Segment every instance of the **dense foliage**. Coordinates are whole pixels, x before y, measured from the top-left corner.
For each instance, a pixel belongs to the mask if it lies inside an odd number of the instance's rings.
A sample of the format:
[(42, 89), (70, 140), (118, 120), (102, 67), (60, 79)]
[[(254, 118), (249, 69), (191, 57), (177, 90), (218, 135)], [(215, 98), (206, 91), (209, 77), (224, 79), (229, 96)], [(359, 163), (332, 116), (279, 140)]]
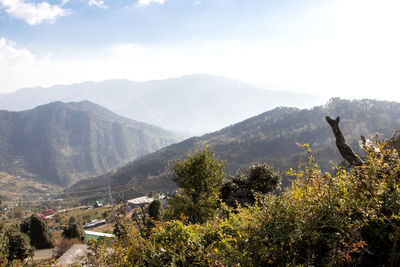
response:
[(28, 219), (23, 222), (20, 226), (21, 231), (29, 236), (30, 242), (31, 245), (37, 249), (41, 249), (50, 248), (54, 247), (53, 240), (52, 236), (45, 221), (41, 219), (34, 215), (31, 215)]
[(234, 207), (238, 204), (243, 205), (251, 205), (255, 203), (257, 193), (258, 194), (265, 194), (273, 191), (278, 188), (282, 178), (279, 172), (269, 165), (265, 163), (260, 164), (255, 164), (246, 172), (237, 171), (239, 172), (233, 177), (228, 178), (220, 190), (220, 196), (223, 201), (230, 206)]
[(8, 254), (8, 239), (4, 233), (0, 230), (0, 266), (1, 266), (6, 264), (8, 260), (7, 258)]
[(169, 207), (167, 210), (167, 217), (177, 219), (181, 218), (182, 216), (187, 217), (188, 221), (192, 223), (202, 223), (213, 217), (218, 206), (218, 194), (225, 178), (225, 175), (223, 171), (225, 167), (224, 163), (220, 162), (216, 159), (213, 151), (206, 148), (202, 150), (193, 152), (187, 160), (177, 160), (171, 168), (174, 173), (173, 181), (179, 186), (179, 190), (177, 194), (171, 198)]
[[(92, 265), (129, 266), (163, 266), (167, 265), (178, 266), (236, 265), (245, 266), (303, 266), (307, 265), (322, 266), (398, 266), (400, 262), (399, 244), (400, 224), (400, 158), (397, 150), (390, 147), (384, 142), (376, 142), (366, 149), (365, 165), (348, 170), (338, 167), (333, 175), (321, 171), (307, 146), (309, 154), (309, 164), (305, 165), (301, 171), (289, 171), (295, 178), (291, 186), (280, 195), (261, 194), (254, 205), (233, 210), (222, 203), (215, 216), (202, 223), (191, 223), (184, 219), (158, 222), (148, 235), (143, 236), (133, 222), (125, 223), (124, 233), (116, 240), (93, 246), (95, 257), (91, 258)], [(114, 253), (104, 253), (110, 245), (114, 248)]]
[(158, 220), (160, 216), (161, 208), (161, 204), (160, 200), (156, 199), (149, 204), (148, 211), (149, 217), (153, 220)]
[[(78, 224), (74, 223), (69, 223), (67, 227), (64, 227), (62, 234), (63, 237), (66, 238), (71, 239), (76, 238), (82, 241), (84, 240), (84, 234), (81, 228)], [(72, 218), (74, 217), (69, 217)]]
[(11, 264), (18, 260), (22, 261), (27, 257), (32, 255), (33, 251), (29, 244), (29, 240), (27, 236), (23, 233), (15, 226), (10, 226), (6, 227), (0, 227), (0, 266), (7, 266), (7, 264)]

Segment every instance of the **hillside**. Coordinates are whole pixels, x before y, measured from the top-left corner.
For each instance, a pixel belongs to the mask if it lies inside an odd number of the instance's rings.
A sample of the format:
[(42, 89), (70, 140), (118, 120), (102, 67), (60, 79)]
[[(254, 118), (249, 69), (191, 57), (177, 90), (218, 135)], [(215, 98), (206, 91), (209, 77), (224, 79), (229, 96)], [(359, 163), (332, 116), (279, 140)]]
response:
[(300, 94), (289, 92), (279, 92), (264, 90), (237, 80), (208, 75), (192, 75), (179, 78), (141, 82), (136, 82), (125, 80), (109, 80), (101, 82), (90, 82), (68, 85), (59, 85), (48, 88), (39, 87), (22, 89), (10, 94), (0, 96), (0, 109), (19, 111), (31, 108), (54, 101), (60, 101), (67, 102), (88, 100), (105, 107), (118, 114), (136, 120), (158, 125), (166, 129), (194, 133), (212, 132), (270, 109), (280, 106), (310, 107), (321, 103), (317, 97), (305, 94)]
[[(361, 135), (369, 136), (377, 134), (390, 137), (400, 126), (400, 103), (369, 100), (349, 101), (336, 98), (330, 100), (326, 105), (303, 110), (294, 108), (277, 108), (223, 129), (219, 131), (199, 137), (191, 138), (140, 158), (109, 174), (88, 180), (84, 180), (71, 187), (68, 191), (77, 191), (103, 188), (107, 183), (112, 184), (115, 188), (134, 187), (136, 191), (143, 193), (154, 190), (172, 190), (176, 187), (171, 180), (171, 176), (166, 169), (167, 163), (176, 158), (183, 158), (188, 152), (206, 145), (212, 147), (219, 158), (227, 162), (227, 174), (234, 174), (236, 170), (247, 167), (253, 162), (265, 161), (284, 171), (305, 160), (305, 152), (295, 143), (308, 143), (322, 167), (326, 170), (330, 170), (330, 161), (340, 163), (342, 160), (336, 148), (333, 133), (324, 119), (324, 115), (341, 116), (341, 127), (349, 144), (357, 150), (359, 137)], [(289, 181), (285, 180), (282, 185), (287, 185)]]
[(77, 103), (68, 103), (56, 102), (41, 106), (31, 110), (19, 112), (0, 111), (0, 170), (6, 174), (13, 176), (59, 186), (67, 186), (81, 179), (107, 172), (136, 158), (157, 150), (179, 140), (175, 134), (155, 126), (130, 120), (119, 116), (95, 104), (86, 101)]

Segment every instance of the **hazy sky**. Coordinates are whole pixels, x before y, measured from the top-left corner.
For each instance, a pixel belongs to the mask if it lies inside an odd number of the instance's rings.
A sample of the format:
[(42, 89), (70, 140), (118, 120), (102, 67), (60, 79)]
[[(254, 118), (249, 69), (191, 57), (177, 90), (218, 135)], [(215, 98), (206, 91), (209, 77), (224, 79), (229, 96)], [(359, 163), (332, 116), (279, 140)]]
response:
[(261, 0), (43, 0), (0, 0), (0, 92), (9, 92), (23, 87), (46, 86), (61, 83), (65, 84), (92, 80), (97, 81), (115, 78), (124, 78), (137, 81), (174, 77), (195, 73), (209, 73), (238, 79), (251, 83), (261, 84), (271, 89), (300, 91), (327, 96), (338, 96), (348, 98), (375, 98), (400, 101), (400, 1), (341, 0), (337, 1)]

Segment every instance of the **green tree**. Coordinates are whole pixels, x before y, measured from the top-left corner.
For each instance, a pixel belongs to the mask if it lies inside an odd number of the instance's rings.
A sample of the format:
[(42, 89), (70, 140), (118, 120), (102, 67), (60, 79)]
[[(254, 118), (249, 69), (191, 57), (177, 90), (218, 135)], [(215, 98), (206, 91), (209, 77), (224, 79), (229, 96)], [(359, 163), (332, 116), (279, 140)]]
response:
[(84, 235), (81, 228), (75, 223), (72, 223), (65, 227), (62, 233), (62, 236), (65, 238), (74, 239), (72, 238), (77, 238), (82, 241), (84, 240)]
[(0, 236), (2, 240), (0, 246), (5, 250), (1, 252), (6, 254), (7, 260), (11, 262), (15, 260), (23, 260), (32, 254), (33, 250), (30, 248), (28, 237), (24, 234), (20, 232), (18, 228), (14, 226), (11, 226), (6, 228)]
[(271, 192), (277, 189), (281, 182), (281, 176), (279, 172), (269, 165), (265, 163), (260, 164), (256, 164), (252, 165), (248, 173), (248, 178), (249, 182), (254, 190), (263, 194)]
[(149, 217), (146, 222), (147, 229), (153, 228), (155, 225), (154, 221), (156, 221), (160, 219), (161, 207), (161, 203), (158, 199), (154, 199), (149, 205), (148, 210)]
[(225, 176), (224, 172), (225, 164), (216, 159), (214, 152), (206, 147), (202, 150), (193, 152), (187, 160), (177, 160), (171, 169), (174, 173), (173, 181), (179, 186), (178, 193), (171, 200), (169, 208), (167, 210), (166, 214), (172, 218), (181, 218), (182, 215), (187, 217), (188, 221), (194, 223), (203, 223), (213, 216), (218, 206), (218, 192), (223, 183)]
[(30, 240), (30, 244), (36, 248), (37, 249), (51, 248), (54, 247), (51, 233), (50, 232), (46, 223), (41, 219), (34, 215), (30, 215), (32, 216), (27, 220), (23, 222), (20, 226), (21, 231), (29, 236)]
[(279, 172), (266, 163), (260, 163), (258, 164), (253, 164), (247, 172), (238, 172), (235, 176), (228, 179), (221, 188), (220, 193), (221, 199), (230, 206), (236, 207), (236, 203), (243, 205), (252, 205), (255, 201), (255, 193), (265, 194), (276, 190), (280, 185), (282, 178)]
[(0, 226), (0, 266), (4, 266), (6, 265), (8, 260), (7, 261), (8, 253), (8, 239), (6, 235), (2, 232), (1, 225)]
[(158, 220), (160, 215), (161, 203), (158, 199), (154, 199), (149, 205), (148, 210), (149, 217), (154, 220)]

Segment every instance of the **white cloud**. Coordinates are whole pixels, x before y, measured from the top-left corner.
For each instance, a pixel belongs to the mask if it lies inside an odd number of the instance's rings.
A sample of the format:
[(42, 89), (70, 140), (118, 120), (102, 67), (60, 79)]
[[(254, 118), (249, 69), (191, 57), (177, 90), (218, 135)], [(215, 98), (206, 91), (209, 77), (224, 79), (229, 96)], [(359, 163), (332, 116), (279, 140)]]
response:
[(193, 0), (192, 4), (195, 6), (197, 6), (201, 4), (201, 0)]
[(54, 24), (56, 19), (62, 16), (68, 15), (70, 12), (67, 10), (60, 7), (68, 1), (62, 1), (61, 5), (52, 5), (47, 2), (35, 3), (28, 3), (23, 0), (0, 0), (0, 4), (6, 8), (6, 12), (12, 16), (21, 19), (25, 20), (28, 24), (33, 25), (39, 24), (44, 21), (47, 20)]
[(155, 3), (162, 4), (166, 1), (164, 0), (139, 0), (136, 5), (139, 7), (145, 7), (151, 4), (151, 3)]
[(155, 46), (145, 46), (129, 43), (117, 45), (107, 50), (95, 51), (92, 58), (67, 58), (39, 57), (25, 49), (19, 48), (14, 44), (2, 38), (0, 42), (0, 78), (3, 91), (40, 85), (47, 86), (63, 83), (74, 83), (90, 80), (97, 81), (118, 78), (123, 78), (139, 81), (154, 79), (161, 79), (195, 73), (207, 73), (229, 77), (249, 82), (262, 81), (269, 83), (271, 89), (281, 89), (308, 92), (325, 96), (338, 96), (352, 98), (376, 98), (400, 101), (400, 80), (397, 75), (400, 71), (400, 53), (397, 48), (400, 44), (396, 43), (378, 55), (368, 45), (360, 48), (358, 43), (349, 45), (333, 39), (320, 40), (301, 44), (294, 44), (282, 42), (263, 42), (223, 41), (213, 40), (168, 44), (162, 44)]
[(104, 9), (107, 9), (108, 7), (109, 6), (105, 5), (104, 1), (96, 0), (89, 0), (89, 3), (88, 1), (89, 6), (97, 6)]
[(35, 57), (32, 53), (25, 49), (17, 49), (15, 43), (6, 40), (5, 38), (1, 37), (0, 40), (0, 64), (4, 65), (8, 65), (11, 67), (15, 67), (21, 65), (26, 65), (24, 64), (35, 62), (36, 58)]
[(267, 40), (263, 41), (247, 40), (197, 40), (155, 45), (119, 44), (109, 49), (101, 50), (92, 49), (92, 58), (83, 57), (85, 52), (64, 58), (60, 58), (65, 52), (50, 58), (43, 58), (0, 37), (0, 90), (7, 91), (29, 86), (49, 86), (59, 83), (72, 83), (90, 80), (98, 81), (115, 78), (123, 78), (140, 81), (173, 77), (194, 73), (207, 73), (235, 78), (249, 82), (261, 82), (269, 84), (271, 89), (281, 89), (306, 92), (328, 96), (338, 96), (350, 98), (373, 98), (400, 101), (400, 37), (397, 33), (400, 26), (400, 3), (384, 1), (378, 5), (373, 0), (337, 1), (325, 10), (319, 9), (315, 10), (315, 14), (309, 13), (304, 14), (305, 23), (301, 18), (294, 18), (295, 28), (301, 34), (310, 28), (304, 24), (317, 22), (314, 15), (322, 18), (319, 22), (324, 34), (313, 39), (309, 38), (282, 40)]

